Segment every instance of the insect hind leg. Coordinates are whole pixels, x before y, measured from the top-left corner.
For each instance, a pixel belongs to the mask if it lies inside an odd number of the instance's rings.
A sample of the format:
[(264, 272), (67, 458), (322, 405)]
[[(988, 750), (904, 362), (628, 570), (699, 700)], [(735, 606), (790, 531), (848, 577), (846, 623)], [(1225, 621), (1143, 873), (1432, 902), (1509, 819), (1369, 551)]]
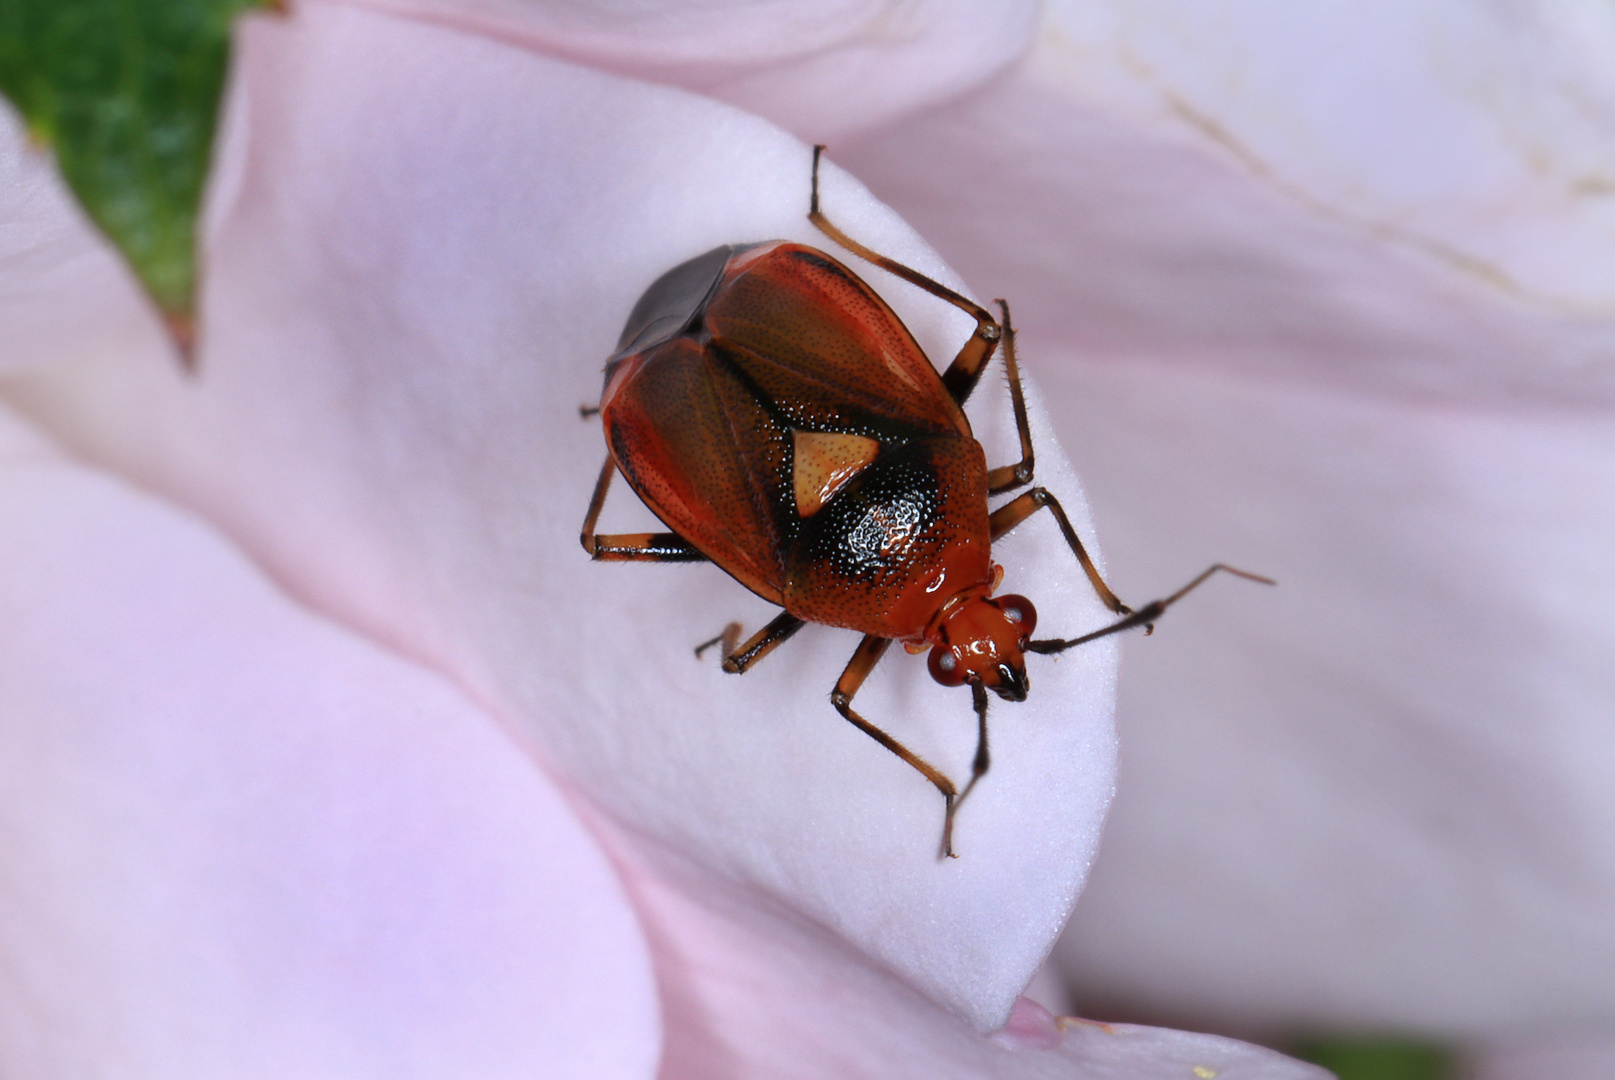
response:
[(1004, 362), (1021, 451), (1021, 460), (1013, 465), (997, 467), (989, 471), (987, 481), (990, 495), (997, 495), (1031, 483), (1034, 475), (1035, 459), (1030, 433), (1028, 415), (1014, 345), (1015, 335), (1007, 301), (999, 298), (998, 303), (1002, 317)]
[(742, 629), (739, 622), (730, 622), (721, 634), (697, 646), (694, 651), (698, 658), (712, 646), (722, 644), (723, 670), (731, 674), (743, 674), (754, 664), (796, 633), (804, 624), (804, 620), (783, 611), (742, 645), (738, 644)]
[(1003, 334), (1003, 329), (987, 310), (957, 292), (889, 257), (879, 254), (848, 235), (826, 217), (820, 210), (818, 183), (820, 162), (825, 146), (815, 145), (813, 159), (809, 219), (818, 229), (842, 247), (871, 263), (957, 307), (976, 319), (977, 329), (942, 375), (944, 386), (958, 404), (963, 405), (973, 391)]

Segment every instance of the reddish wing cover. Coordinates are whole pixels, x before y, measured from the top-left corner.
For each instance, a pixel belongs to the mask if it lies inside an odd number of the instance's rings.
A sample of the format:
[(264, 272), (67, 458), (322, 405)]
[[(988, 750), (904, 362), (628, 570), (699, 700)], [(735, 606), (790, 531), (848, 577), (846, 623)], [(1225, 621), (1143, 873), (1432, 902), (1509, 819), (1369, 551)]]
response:
[(946, 434), (971, 435), (968, 421), (941, 383), (938, 373), (898, 317), (869, 286), (831, 256), (808, 246), (784, 243), (750, 249), (730, 261), (724, 284), (707, 307), (706, 322), (715, 349), (727, 355), (791, 426), (811, 431), (854, 431), (883, 439)]
[(838, 261), (811, 247), (780, 242), (749, 248), (730, 259), (696, 333), (680, 336), (623, 359), (611, 380), (602, 409), (614, 460), (637, 494), (666, 525), (759, 595), (783, 607), (787, 554), (801, 521), (792, 485), (792, 430), (870, 435), (885, 446), (921, 436), (970, 435), (969, 424), (908, 330), (879, 296)]
[(641, 499), (669, 527), (753, 591), (776, 604), (783, 604), (784, 552), (794, 526), (794, 499), (791, 489), (791, 432), (772, 418), (733, 369), (690, 338), (684, 336), (623, 361), (626, 370), (613, 380), (614, 391), (602, 409), (613, 459)]

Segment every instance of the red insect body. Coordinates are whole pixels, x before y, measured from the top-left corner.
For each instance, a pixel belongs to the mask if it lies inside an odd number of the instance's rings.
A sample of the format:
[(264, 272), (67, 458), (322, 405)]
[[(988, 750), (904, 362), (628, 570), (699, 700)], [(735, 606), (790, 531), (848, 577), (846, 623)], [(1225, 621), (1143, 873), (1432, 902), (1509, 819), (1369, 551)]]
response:
[[(973, 302), (849, 239), (817, 213), (817, 151), (812, 221), (842, 245), (977, 317), (977, 330), (944, 374), (939, 373), (886, 302), (845, 265), (818, 249), (783, 241), (718, 248), (676, 267), (653, 284), (637, 304), (607, 370), (600, 411), (610, 452), (583, 528), (583, 545), (596, 560), (711, 561), (785, 612), (742, 646), (733, 624), (723, 637), (726, 670), (741, 673), (808, 621), (855, 629), (866, 635), (831, 695), (838, 711), (928, 778), (946, 798), (943, 851), (950, 855), (953, 812), (988, 766), (986, 735), (987, 689), (1017, 702), (1026, 697), (1025, 651), (1052, 652), (1151, 620), (1217, 566), (1174, 595), (1133, 613), (1104, 584), (1055, 498), (1035, 487), (991, 511), (988, 497), (1031, 483), (1033, 456), (1006, 305), (1002, 324)], [(851, 709), (852, 696), (893, 640), (930, 652), (929, 671), (941, 684), (971, 686), (980, 733), (972, 779), (960, 793), (949, 779)], [(1067, 640), (1031, 641), (1037, 612), (1023, 596), (991, 596), (1001, 572), (992, 562), (991, 541), (1043, 507), (1050, 509), (1101, 598), (1123, 618), (1098, 632)], [(990, 470), (961, 407), (1002, 341), (1023, 456), (1018, 464)], [(670, 533), (606, 536), (593, 532), (611, 477), (618, 469)]]
[[(985, 459), (965, 417), (906, 328), (869, 287), (822, 251), (775, 241), (729, 256), (699, 331), (626, 356), (613, 368), (600, 411), (614, 461), (642, 500), (677, 534), (759, 595), (801, 619), (918, 643), (941, 605), (966, 587), (991, 583)], [(870, 483), (901, 481), (917, 470), (931, 483), (879, 500), (858, 497)]]

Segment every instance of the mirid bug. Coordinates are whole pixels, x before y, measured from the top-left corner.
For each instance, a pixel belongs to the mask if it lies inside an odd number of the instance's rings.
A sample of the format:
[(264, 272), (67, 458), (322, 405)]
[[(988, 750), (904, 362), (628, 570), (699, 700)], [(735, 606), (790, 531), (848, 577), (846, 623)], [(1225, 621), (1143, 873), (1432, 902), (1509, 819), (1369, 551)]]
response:
[[(696, 651), (722, 643), (724, 671), (741, 674), (810, 621), (865, 634), (830, 695), (836, 711), (931, 781), (945, 799), (941, 853), (951, 857), (954, 815), (988, 768), (988, 690), (1011, 702), (1028, 696), (1025, 652), (1049, 654), (1150, 622), (1219, 569), (1260, 581), (1268, 580), (1216, 563), (1170, 596), (1130, 610), (1102, 579), (1056, 497), (1034, 486), (993, 510), (988, 499), (1032, 484), (1035, 464), (1008, 306), (999, 300), (999, 319), (967, 298), (849, 238), (819, 211), (818, 170), (822, 146), (814, 149), (809, 220), (838, 245), (970, 314), (977, 329), (940, 375), (901, 321), (874, 290), (834, 257), (814, 248), (781, 240), (719, 247), (667, 271), (639, 299), (610, 358), (599, 408), (609, 450), (582, 527), (581, 542), (593, 559), (615, 561), (710, 561), (784, 611), (742, 644), (738, 623)], [(979, 734), (971, 777), (963, 788), (851, 708), (855, 694), (893, 641), (928, 653), (929, 672), (943, 686), (969, 685)], [(1043, 508), (1049, 511), (1101, 600), (1120, 617), (1105, 627), (1068, 639), (1033, 639), (1037, 610), (1024, 595), (992, 595), (1002, 573), (991, 558), (991, 543)], [(961, 408), (1001, 345), (1020, 444), (1020, 462), (990, 469)], [(594, 532), (613, 474), (618, 471), (671, 532), (605, 535)]]

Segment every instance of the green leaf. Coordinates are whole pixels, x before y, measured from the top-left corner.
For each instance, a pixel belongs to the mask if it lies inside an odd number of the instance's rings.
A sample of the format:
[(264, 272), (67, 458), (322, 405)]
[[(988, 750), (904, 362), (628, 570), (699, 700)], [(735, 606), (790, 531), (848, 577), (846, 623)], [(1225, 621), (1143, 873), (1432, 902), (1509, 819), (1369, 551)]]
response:
[(1447, 1080), (1454, 1075), (1452, 1057), (1441, 1049), (1427, 1044), (1400, 1040), (1365, 1039), (1321, 1041), (1301, 1046), (1294, 1051), (1295, 1056), (1331, 1070), (1342, 1080)]
[(196, 224), (228, 59), (230, 25), (235, 15), (263, 0), (0, 0), (0, 89), (22, 113), (34, 140), (53, 148), (60, 171), (89, 214), (127, 258), (183, 344), (193, 316), (196, 269)]

